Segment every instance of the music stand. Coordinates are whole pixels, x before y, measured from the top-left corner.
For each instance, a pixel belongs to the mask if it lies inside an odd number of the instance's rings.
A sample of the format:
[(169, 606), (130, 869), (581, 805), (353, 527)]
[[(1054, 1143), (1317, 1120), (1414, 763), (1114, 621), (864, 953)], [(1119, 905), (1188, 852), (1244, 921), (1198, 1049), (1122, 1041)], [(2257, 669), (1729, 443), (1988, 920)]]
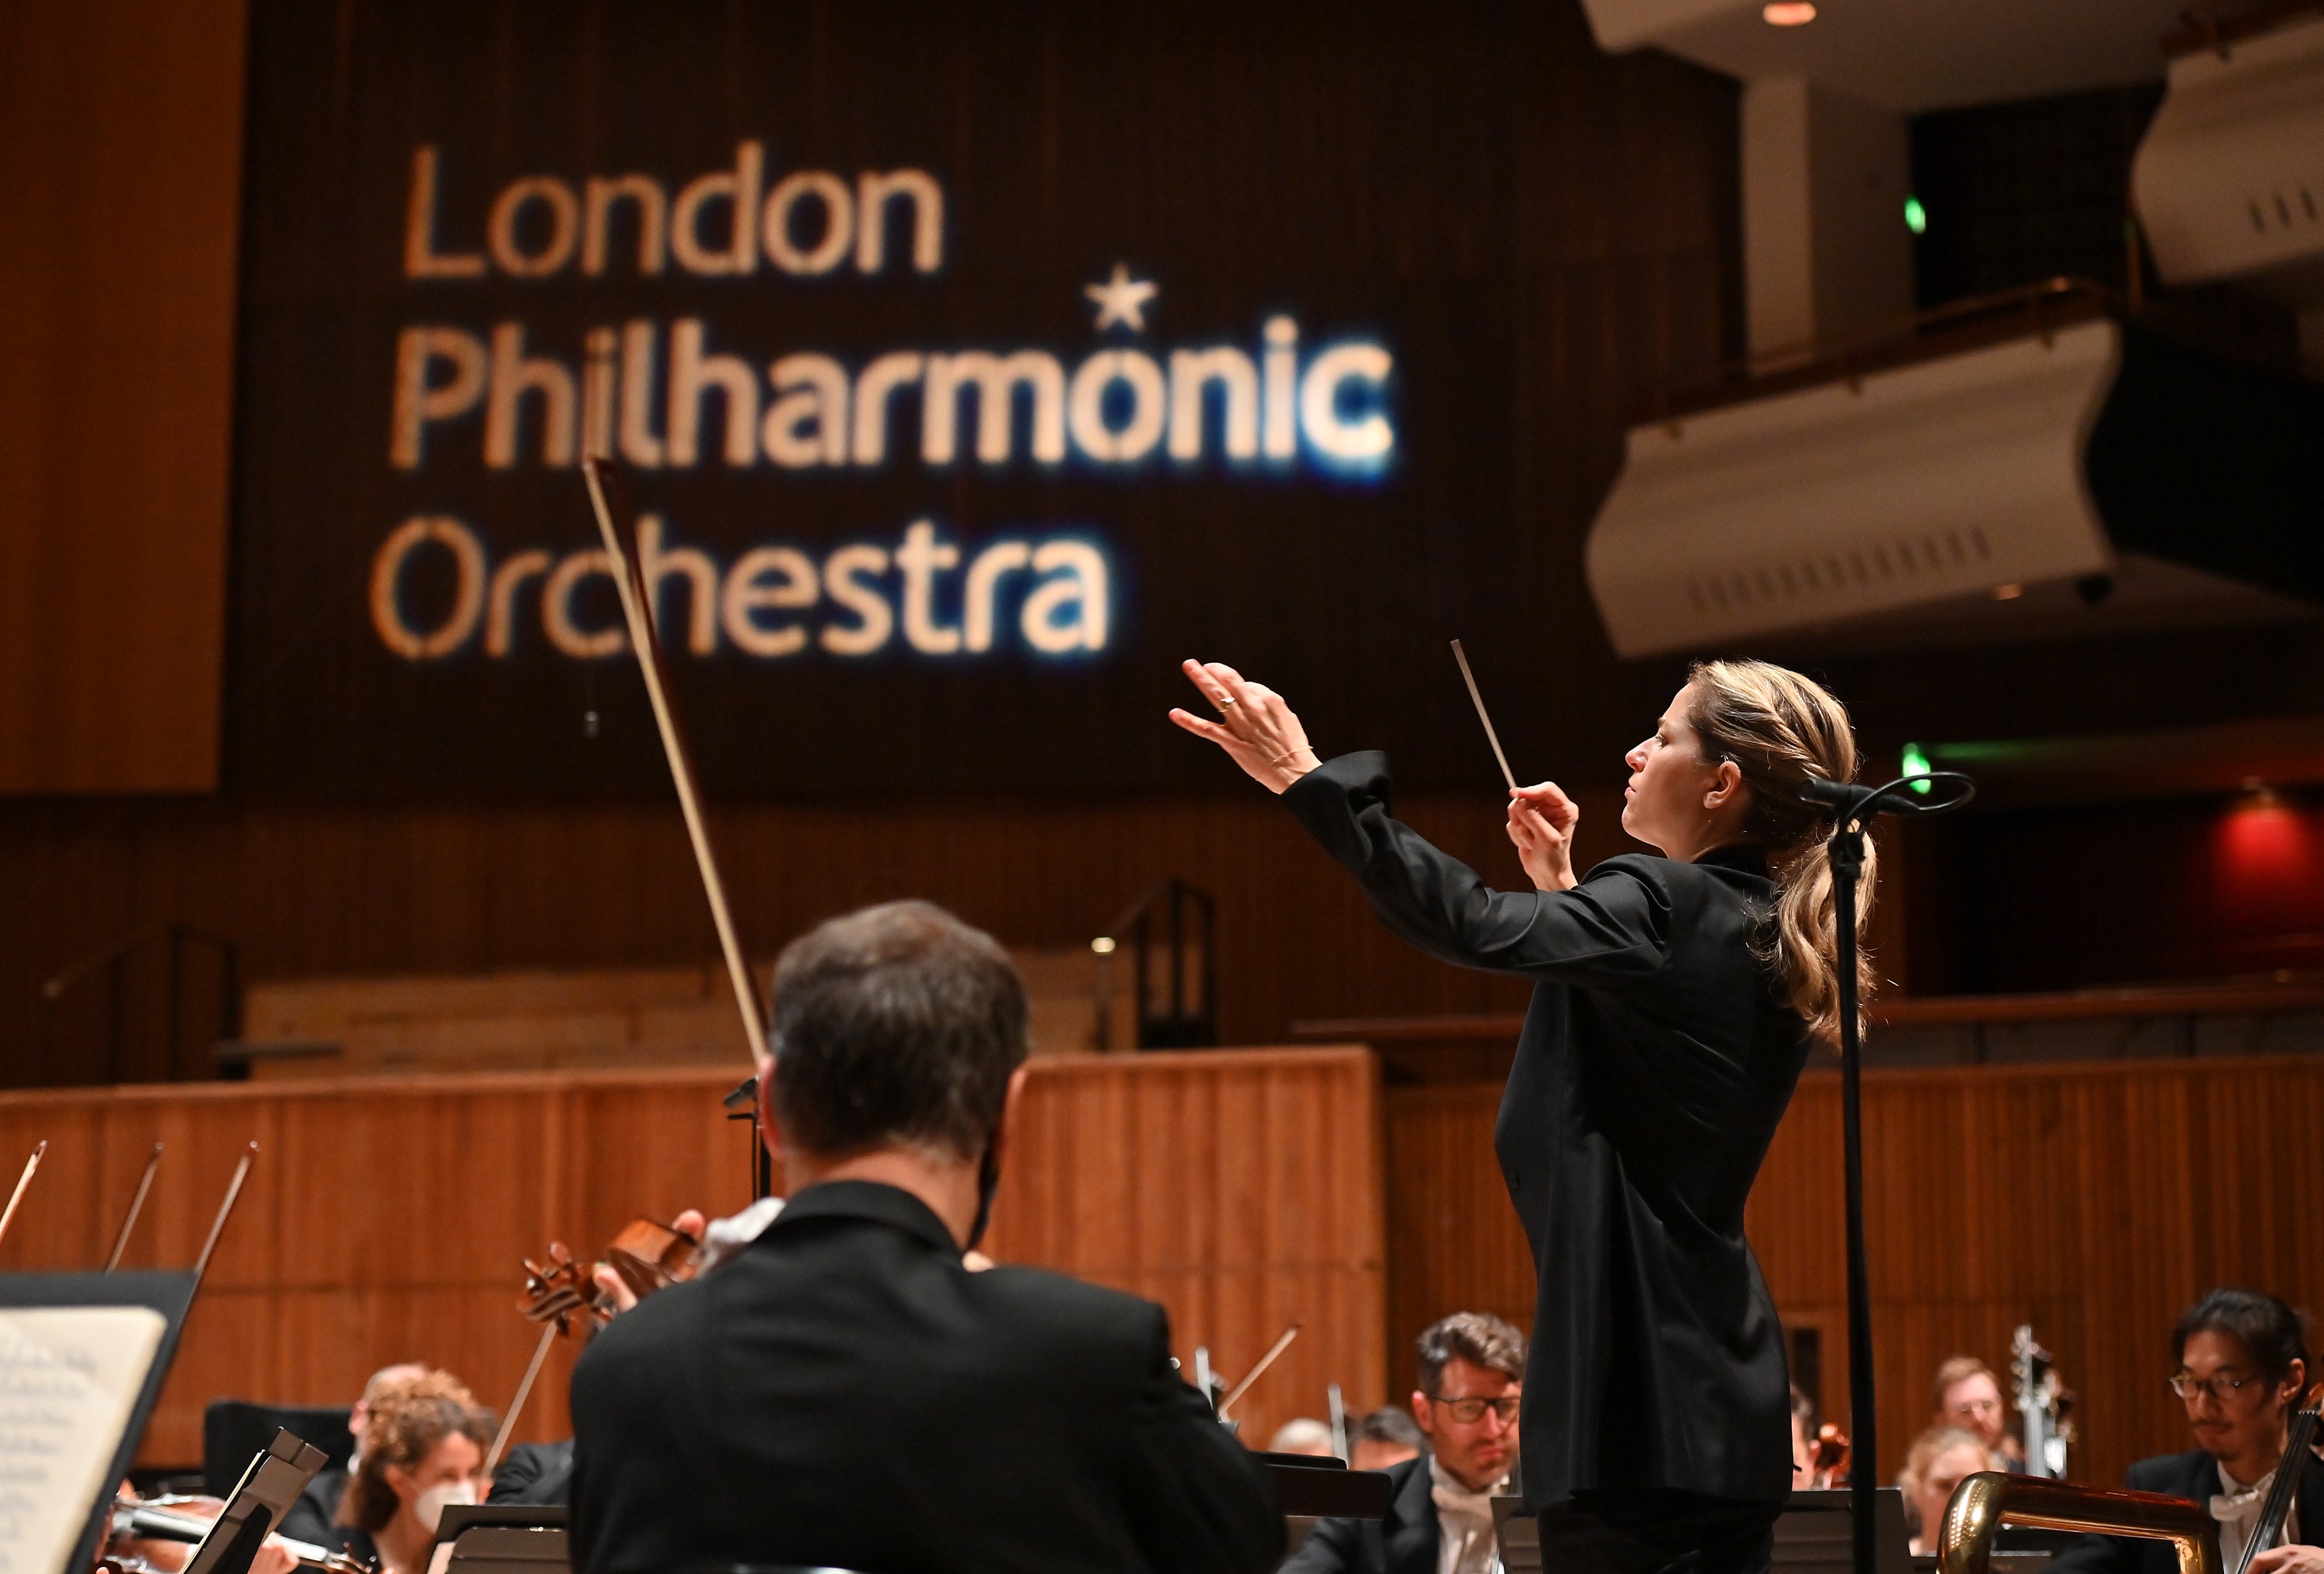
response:
[(226, 1505), (186, 1564), (184, 1574), (247, 1574), (258, 1550), (327, 1460), (324, 1451), (280, 1429), (264, 1451), (256, 1456), (226, 1501)]
[[(1772, 1569), (1778, 1574), (1846, 1574), (1853, 1566), (1851, 1493), (1842, 1491), (1792, 1492), (1775, 1523)], [(1493, 1508), (1500, 1560), (1506, 1574), (1542, 1574), (1545, 1567), (1537, 1519), (1522, 1512), (1522, 1498), (1513, 1495), (1494, 1497)], [(1912, 1574), (1900, 1489), (1881, 1487), (1875, 1495), (1875, 1537), (1879, 1574)]]
[(449, 1547), (449, 1561), (442, 1564), (444, 1574), (563, 1574), (571, 1568), (568, 1535), (569, 1511), (565, 1505), (447, 1505), (438, 1523), (431, 1570)]
[(1545, 1574), (1537, 1517), (1522, 1512), (1523, 1497), (1514, 1495), (1494, 1496), (1492, 1503), (1499, 1559), (1504, 1574)]
[(159, 1314), (164, 1321), (160, 1339), (137, 1393), (130, 1404), (122, 1432), (111, 1450), (110, 1466), (88, 1507), (88, 1518), (69, 1568), (85, 1569), (94, 1564), (116, 1487), (126, 1476), (172, 1364), (186, 1315), (199, 1278), (191, 1271), (139, 1271), (107, 1274), (14, 1274), (0, 1275), (0, 1311), (64, 1311), (108, 1308), (146, 1308)]
[[(1793, 1491), (1775, 1525), (1775, 1546), (1772, 1568), (1779, 1574), (1848, 1574), (1854, 1567), (1853, 1491), (1844, 1488), (1826, 1491)], [(1910, 1574), (1913, 1566), (1900, 1488), (1880, 1487), (1873, 1492), (1873, 1539), (1877, 1574)]]

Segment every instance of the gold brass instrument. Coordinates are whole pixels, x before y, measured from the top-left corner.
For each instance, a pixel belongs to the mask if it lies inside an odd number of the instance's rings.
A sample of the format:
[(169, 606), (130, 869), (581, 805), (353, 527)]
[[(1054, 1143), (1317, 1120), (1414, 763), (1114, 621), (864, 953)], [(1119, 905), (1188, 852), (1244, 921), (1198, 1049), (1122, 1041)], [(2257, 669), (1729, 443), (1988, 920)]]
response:
[(2167, 1541), (2174, 1544), (2180, 1574), (2223, 1574), (2216, 1525), (2203, 1507), (2182, 1499), (2145, 1493), (2084, 1487), (2043, 1478), (1983, 1471), (1967, 1477), (1956, 1489), (1946, 1508), (1939, 1546), (1940, 1574), (1987, 1574), (1996, 1538), (2005, 1524)]

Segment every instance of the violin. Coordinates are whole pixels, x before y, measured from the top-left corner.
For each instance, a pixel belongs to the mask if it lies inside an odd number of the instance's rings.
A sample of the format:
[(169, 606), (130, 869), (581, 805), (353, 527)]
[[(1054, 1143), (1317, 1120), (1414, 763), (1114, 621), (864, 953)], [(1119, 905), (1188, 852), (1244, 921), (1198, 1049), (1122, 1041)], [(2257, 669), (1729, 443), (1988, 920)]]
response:
[(622, 1228), (606, 1248), (602, 1264), (583, 1266), (561, 1242), (551, 1242), (545, 1263), (524, 1262), (527, 1278), (516, 1308), (530, 1321), (554, 1325), (557, 1333), (570, 1333), (585, 1313), (589, 1332), (607, 1322), (618, 1309), (613, 1298), (595, 1284), (595, 1267), (610, 1267), (632, 1296), (641, 1299), (673, 1284), (689, 1281), (700, 1271), (701, 1243), (671, 1226), (639, 1217)]
[[(99, 1574), (180, 1574), (196, 1545), (204, 1540), (226, 1505), (223, 1500), (208, 1496), (166, 1496), (145, 1500), (125, 1492), (113, 1500), (106, 1543), (96, 1568)], [(314, 1544), (276, 1535), (269, 1538), (291, 1556), (297, 1567), (324, 1574), (377, 1574), (377, 1564)]]
[(1847, 1486), (1849, 1480), (1849, 1441), (1832, 1422), (1825, 1422), (1820, 1428), (1809, 1449), (1811, 1476), (1808, 1489), (1827, 1490)]
[(621, 1229), (607, 1247), (602, 1262), (584, 1266), (562, 1242), (551, 1241), (544, 1263), (525, 1259), (526, 1284), (515, 1308), (529, 1320), (544, 1325), (531, 1359), (481, 1467), (486, 1477), (496, 1468), (551, 1346), (560, 1335), (578, 1333), (585, 1339), (609, 1321), (621, 1308), (615, 1298), (595, 1282), (597, 1267), (610, 1268), (633, 1299), (641, 1299), (670, 1284), (692, 1280), (702, 1268), (702, 1242), (672, 1226), (639, 1217)]

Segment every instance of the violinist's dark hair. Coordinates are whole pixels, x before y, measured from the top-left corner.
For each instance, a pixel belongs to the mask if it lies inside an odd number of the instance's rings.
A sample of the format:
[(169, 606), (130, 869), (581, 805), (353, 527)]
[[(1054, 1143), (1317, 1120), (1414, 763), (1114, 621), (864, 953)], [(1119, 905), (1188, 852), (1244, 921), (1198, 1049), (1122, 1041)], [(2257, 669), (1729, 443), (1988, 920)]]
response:
[(785, 949), (775, 971), (773, 1109), (785, 1138), (817, 1154), (839, 1155), (891, 1144), (922, 1146), (962, 1161), (980, 1158), (999, 1122), (1010, 1077), (1028, 1054), (1028, 1008), (1023, 983), (1004, 949), (991, 937), (927, 901), (899, 901), (830, 919)]
[(1408, 1408), (1398, 1405), (1385, 1405), (1363, 1416), (1355, 1425), (1354, 1437), (1359, 1440), (1423, 1450), (1426, 1448), (1426, 1439)]
[(2198, 1332), (2213, 1332), (2233, 1338), (2242, 1345), (2258, 1369), (2257, 1376), (2273, 1384), (2286, 1376), (2296, 1360), (2313, 1379), (2307, 1345), (2307, 1318), (2275, 1295), (2246, 1288), (2225, 1287), (2212, 1290), (2181, 1316), (2172, 1335), (2172, 1359), (2183, 1363), (2186, 1342)]
[(1448, 1315), (1425, 1330), (1416, 1341), (1418, 1386), (1425, 1395), (1435, 1395), (1445, 1367), (1456, 1357), (1484, 1369), (1495, 1371), (1515, 1382), (1523, 1380), (1526, 1348), (1524, 1335), (1511, 1324), (1489, 1313), (1462, 1312)]

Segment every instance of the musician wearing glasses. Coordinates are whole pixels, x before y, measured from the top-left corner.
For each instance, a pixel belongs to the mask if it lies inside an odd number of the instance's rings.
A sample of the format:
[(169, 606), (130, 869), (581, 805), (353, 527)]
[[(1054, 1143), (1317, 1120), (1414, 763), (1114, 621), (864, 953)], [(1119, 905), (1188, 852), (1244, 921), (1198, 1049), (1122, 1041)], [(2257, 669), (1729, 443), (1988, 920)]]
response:
[(1510, 1324), (1487, 1314), (1462, 1312), (1433, 1324), (1418, 1339), (1417, 1385), (1411, 1397), (1413, 1414), (1430, 1450), (1390, 1469), (1391, 1503), (1382, 1521), (1328, 1520), (1319, 1523), (1281, 1574), (1492, 1574), (1498, 1567), (1498, 1545), (1491, 1506), (1492, 1497), (1515, 1492), (1525, 1347), (1523, 1336)]
[[(2197, 1448), (2185, 1453), (2144, 1459), (2130, 1467), (2125, 1483), (2132, 1489), (2169, 1495), (2205, 1505), (2218, 1525), (2223, 1565), (2233, 1570), (2258, 1525), (2286, 1448), (2288, 1422), (2310, 1380), (2303, 1317), (2278, 1298), (2257, 1291), (2228, 1288), (2212, 1291), (2181, 1318), (2172, 1337), (2176, 1369), (2168, 1381), (2185, 1408)], [(2249, 1574), (2324, 1574), (2324, 1548), (2315, 1544), (2324, 1530), (2324, 1464), (2310, 1453), (2297, 1462), (2300, 1475), (2284, 1530), (2253, 1558)], [(2172, 1547), (2164, 1542), (2088, 1536), (2061, 1554), (2054, 1567), (2065, 1574), (2172, 1574), (2177, 1566)]]

